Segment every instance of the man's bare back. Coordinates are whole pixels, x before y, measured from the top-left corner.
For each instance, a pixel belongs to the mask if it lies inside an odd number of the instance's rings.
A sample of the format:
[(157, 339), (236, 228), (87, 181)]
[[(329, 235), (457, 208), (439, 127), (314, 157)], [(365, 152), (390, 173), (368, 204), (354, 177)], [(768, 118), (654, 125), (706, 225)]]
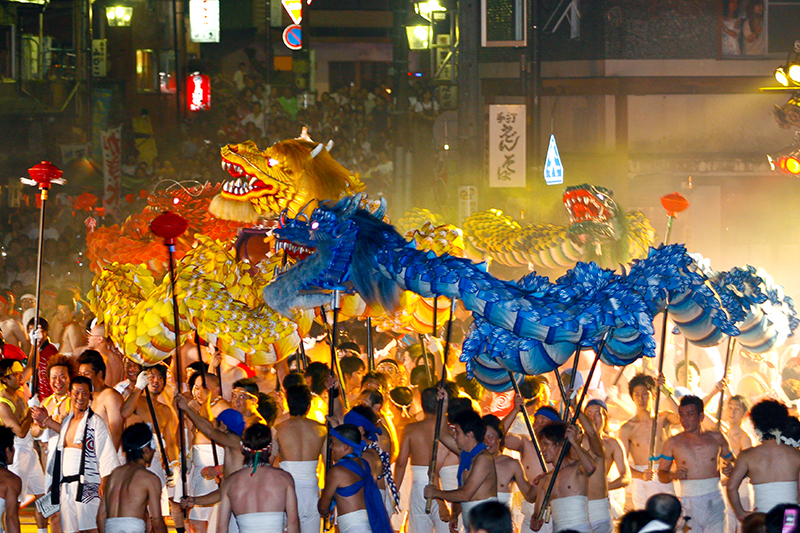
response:
[(285, 461), (316, 461), (324, 452), (327, 436), (326, 426), (314, 420), (299, 416), (288, 419), (275, 427), (280, 453), (280, 460)]
[[(148, 507), (156, 511), (154, 515), (160, 518), (160, 510), (161, 484), (160, 479), (142, 464), (129, 463), (119, 467), (112, 472), (107, 481), (104, 493), (104, 507), (107, 518), (132, 517), (147, 521)], [(163, 528), (163, 517), (160, 524)]]

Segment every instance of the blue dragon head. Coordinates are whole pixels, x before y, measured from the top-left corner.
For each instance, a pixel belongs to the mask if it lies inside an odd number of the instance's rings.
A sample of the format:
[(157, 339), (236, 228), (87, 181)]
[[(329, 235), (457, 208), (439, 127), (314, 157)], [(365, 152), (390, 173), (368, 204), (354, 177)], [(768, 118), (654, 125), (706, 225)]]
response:
[(319, 306), (329, 302), (331, 290), (356, 291), (370, 306), (393, 310), (399, 303), (399, 290), (396, 284), (380, 274), (375, 258), (378, 250), (398, 243), (403, 246), (406, 242), (393, 227), (382, 220), (386, 210), (385, 199), (373, 205), (373, 210), (368, 210), (365, 195), (359, 194), (344, 198), (334, 203), (329, 201), (323, 202), (308, 215), (303, 210), (294, 218), (289, 218), (285, 212), (281, 215), (279, 228), (275, 230), (276, 249), (283, 250), (295, 265), (280, 275), (277, 280), (265, 289), (264, 298), (269, 305), (286, 316), (290, 316), (293, 309)]

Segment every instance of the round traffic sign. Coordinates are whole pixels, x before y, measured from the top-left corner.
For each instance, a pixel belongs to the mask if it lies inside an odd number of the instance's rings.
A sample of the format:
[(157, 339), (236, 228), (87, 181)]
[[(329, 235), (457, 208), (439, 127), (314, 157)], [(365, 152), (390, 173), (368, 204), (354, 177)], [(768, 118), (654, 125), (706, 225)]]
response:
[(289, 49), (294, 50), (299, 50), (302, 48), (301, 25), (293, 24), (286, 27), (283, 33), (283, 42)]

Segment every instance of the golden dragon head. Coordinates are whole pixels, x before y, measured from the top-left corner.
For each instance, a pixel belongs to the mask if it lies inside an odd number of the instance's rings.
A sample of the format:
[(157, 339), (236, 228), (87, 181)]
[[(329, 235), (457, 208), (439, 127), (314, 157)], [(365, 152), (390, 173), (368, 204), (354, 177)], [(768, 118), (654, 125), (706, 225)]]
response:
[(314, 209), (318, 200), (332, 199), (337, 200), (342, 196), (356, 194), (364, 189), (364, 184), (331, 156), (326, 146), (312, 141), (306, 134), (300, 138), (281, 141), (260, 152), (255, 142), (249, 141), (238, 144), (229, 144), (221, 148), (221, 167), (233, 178), (224, 183), (220, 192), (212, 201), (208, 211), (220, 218), (252, 223), (259, 219), (277, 215), (285, 209), (293, 216), (311, 201), (310, 209)]

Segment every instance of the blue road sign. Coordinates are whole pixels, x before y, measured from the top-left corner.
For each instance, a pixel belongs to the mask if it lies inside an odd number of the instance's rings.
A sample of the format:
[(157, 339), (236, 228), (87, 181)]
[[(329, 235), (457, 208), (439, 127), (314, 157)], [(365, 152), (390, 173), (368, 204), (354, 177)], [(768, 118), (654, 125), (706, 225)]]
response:
[(299, 50), (302, 48), (301, 25), (294, 24), (286, 27), (283, 33), (283, 41), (286, 46), (292, 50)]
[(555, 137), (551, 133), (544, 169), (544, 177), (547, 185), (557, 185), (563, 183), (564, 171), (556, 143)]

